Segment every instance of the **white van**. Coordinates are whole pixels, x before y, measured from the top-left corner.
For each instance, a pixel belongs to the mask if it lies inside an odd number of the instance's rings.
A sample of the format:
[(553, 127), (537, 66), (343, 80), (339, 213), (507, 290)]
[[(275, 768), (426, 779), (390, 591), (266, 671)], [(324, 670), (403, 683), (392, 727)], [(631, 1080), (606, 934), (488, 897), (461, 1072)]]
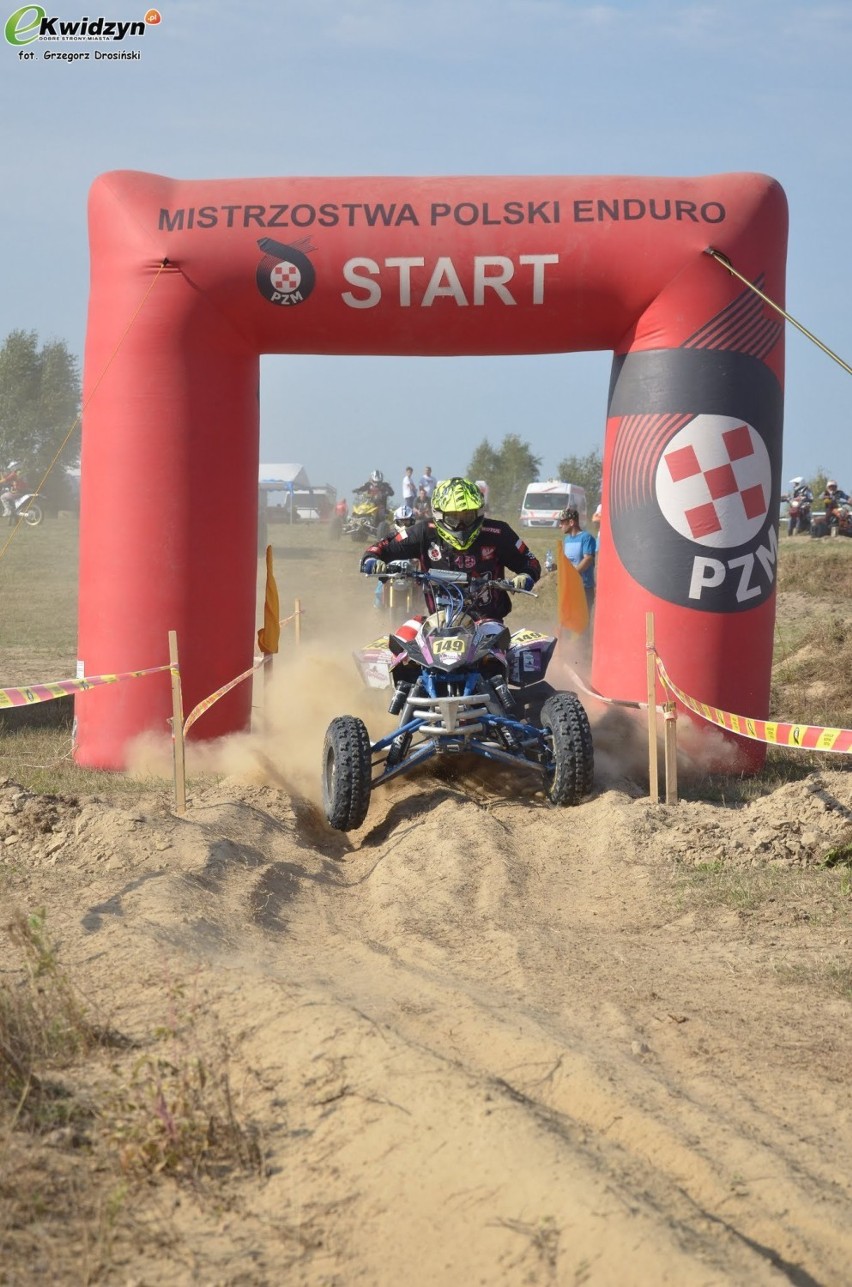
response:
[(521, 525), (527, 527), (557, 528), (560, 511), (566, 508), (571, 507), (578, 509), (581, 526), (585, 526), (587, 518), (586, 494), (584, 488), (559, 480), (548, 480), (529, 483), (523, 499), (520, 516)]

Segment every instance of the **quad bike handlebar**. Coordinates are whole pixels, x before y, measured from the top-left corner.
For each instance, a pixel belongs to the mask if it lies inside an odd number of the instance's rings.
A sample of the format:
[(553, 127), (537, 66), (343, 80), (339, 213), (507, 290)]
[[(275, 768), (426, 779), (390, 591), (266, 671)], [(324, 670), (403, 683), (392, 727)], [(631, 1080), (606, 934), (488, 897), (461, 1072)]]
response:
[(441, 569), (423, 571), (414, 563), (408, 560), (397, 560), (387, 564), (385, 571), (378, 573), (378, 579), (383, 582), (412, 581), (422, 585), (429, 585), (438, 595), (457, 602), (475, 603), (495, 588), (516, 594), (537, 598), (536, 592), (519, 587), (511, 580), (503, 578), (493, 578), (490, 573), (471, 576), (467, 573)]

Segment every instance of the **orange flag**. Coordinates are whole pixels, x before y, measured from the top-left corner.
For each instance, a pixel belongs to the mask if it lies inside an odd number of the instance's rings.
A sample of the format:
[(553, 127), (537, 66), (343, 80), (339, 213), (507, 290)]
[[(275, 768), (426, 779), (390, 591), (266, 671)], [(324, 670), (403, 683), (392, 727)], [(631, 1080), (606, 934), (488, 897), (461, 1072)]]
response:
[(279, 612), (279, 595), (273, 571), (272, 556), (272, 548), (269, 544), (266, 549), (266, 588), (264, 608), (264, 624), (257, 636), (257, 640), (260, 651), (265, 654), (274, 654), (278, 652), (280, 635)]
[(565, 556), (560, 540), (557, 549), (558, 604), (559, 626), (580, 635), (587, 630), (589, 623), (588, 605), (581, 575)]

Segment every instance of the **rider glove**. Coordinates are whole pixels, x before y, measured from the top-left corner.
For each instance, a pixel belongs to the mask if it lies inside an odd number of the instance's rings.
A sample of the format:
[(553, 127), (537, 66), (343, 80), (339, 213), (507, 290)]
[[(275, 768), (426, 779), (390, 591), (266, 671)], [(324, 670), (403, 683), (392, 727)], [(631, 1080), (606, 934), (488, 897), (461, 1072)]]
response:
[(534, 584), (533, 578), (528, 574), (522, 573), (513, 577), (512, 584), (515, 589), (523, 591), (531, 591)]
[(378, 575), (386, 571), (386, 563), (373, 557), (367, 557), (362, 560), (361, 567), (361, 572), (366, 575)]

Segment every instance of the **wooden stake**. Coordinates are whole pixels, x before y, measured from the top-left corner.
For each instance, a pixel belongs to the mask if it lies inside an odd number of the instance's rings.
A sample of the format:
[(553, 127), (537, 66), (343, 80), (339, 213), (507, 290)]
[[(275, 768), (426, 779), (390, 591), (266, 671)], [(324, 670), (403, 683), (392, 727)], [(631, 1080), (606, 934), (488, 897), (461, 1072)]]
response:
[(270, 726), (270, 691), (273, 674), (273, 664), (274, 654), (266, 654), (262, 670), (263, 675), (262, 692), (262, 724), (264, 731), (268, 731)]
[(295, 628), (295, 642), (297, 646), (301, 643), (301, 602), (299, 598), (294, 601), (295, 620), (294, 624)]
[(656, 705), (656, 666), (654, 614), (649, 611), (646, 615), (646, 668), (648, 711), (648, 751), (649, 773), (649, 792), (652, 802), (659, 802), (659, 788)]
[(177, 637), (175, 631), (168, 631), (170, 664), (173, 669), (171, 675), (173, 708), (172, 725), (174, 759), (175, 809), (178, 814), (185, 814), (186, 808), (185, 747), (183, 726), (184, 722), (182, 692), (179, 669)]
[(676, 704), (673, 700), (665, 703), (664, 716), (664, 734), (666, 793), (666, 804), (678, 804), (677, 757), (677, 719)]

